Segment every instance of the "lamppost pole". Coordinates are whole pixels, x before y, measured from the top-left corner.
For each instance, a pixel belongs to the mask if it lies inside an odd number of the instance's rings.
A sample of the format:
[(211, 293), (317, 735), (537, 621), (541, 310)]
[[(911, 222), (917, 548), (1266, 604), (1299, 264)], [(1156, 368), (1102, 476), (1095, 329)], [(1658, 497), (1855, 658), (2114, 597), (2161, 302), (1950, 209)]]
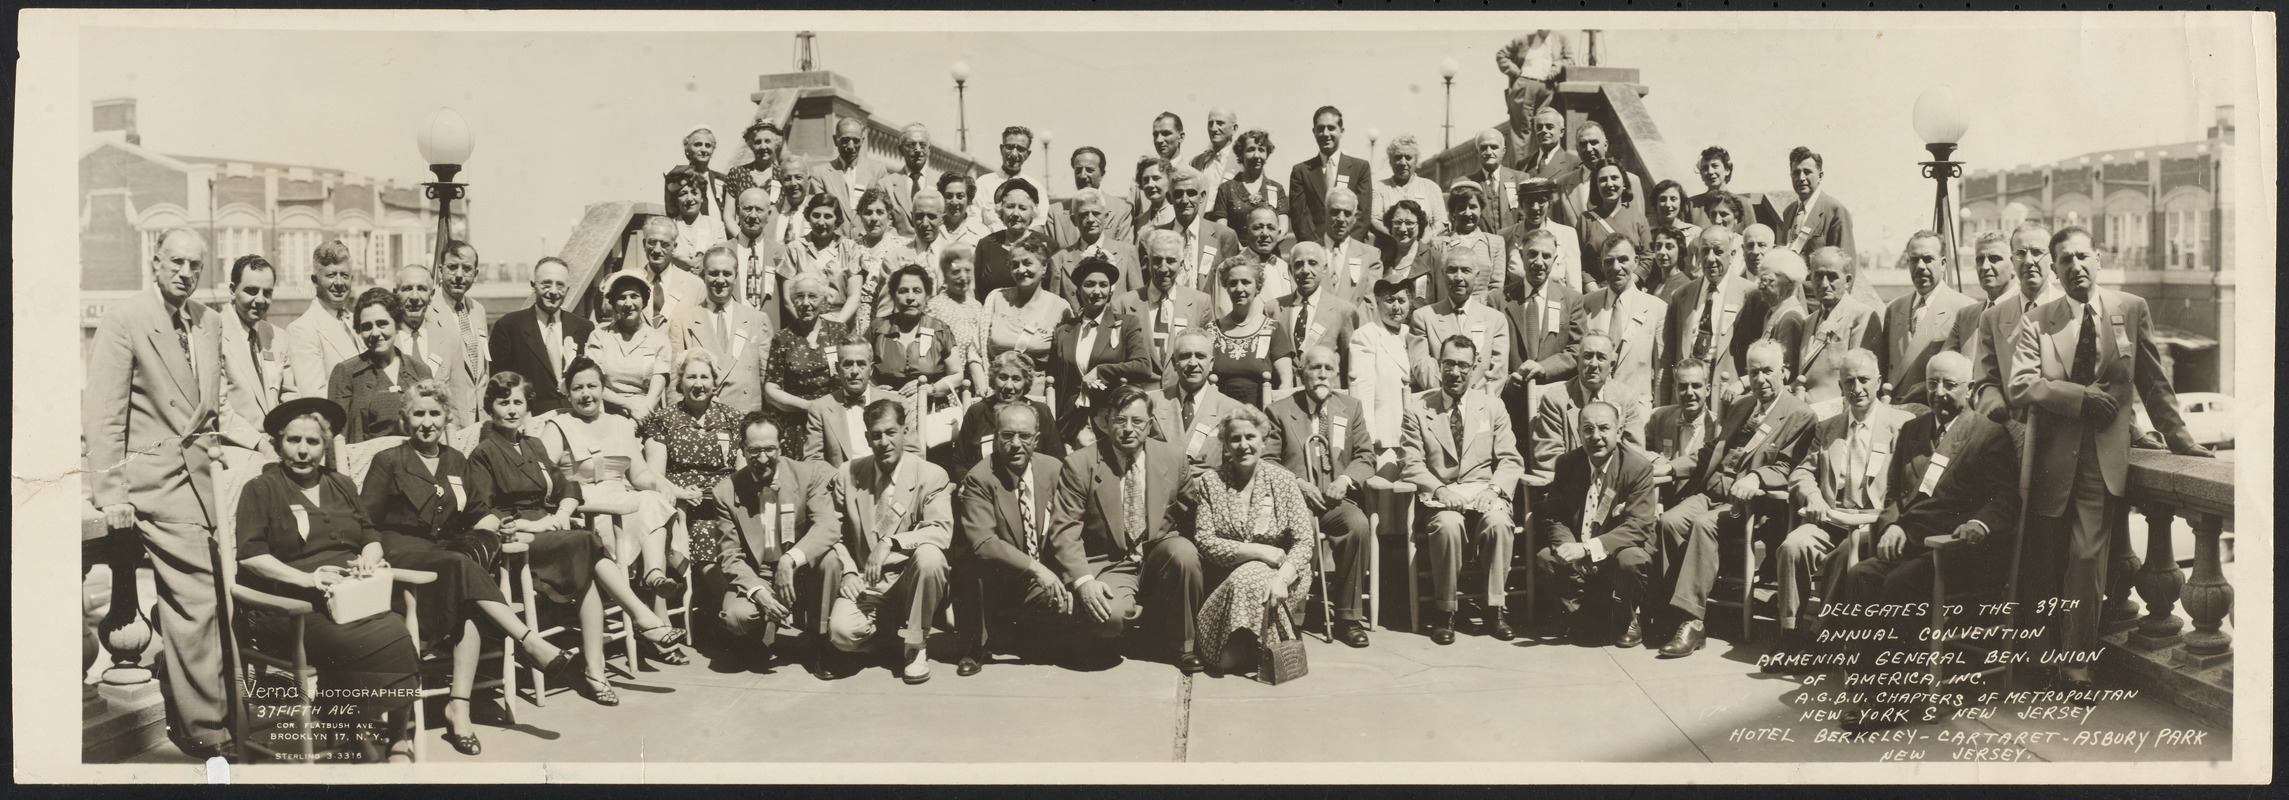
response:
[(447, 243), (451, 240), (450, 211), (452, 201), (466, 198), (466, 184), (452, 181), (474, 148), (473, 135), (465, 118), (451, 108), (439, 108), (429, 119), (417, 137), (417, 145), (422, 156), (438, 180), (424, 184), (424, 196), (438, 203), (438, 230), (433, 265), (442, 264), (445, 260)]
[(969, 75), (969, 66), (963, 61), (956, 61), (951, 66), (951, 74), (956, 84), (957, 90), (958, 122), (959, 146), (966, 158), (968, 154), (966, 134), (966, 80)]
[(1459, 72), (1459, 67), (1452, 57), (1441, 60), (1440, 69), (1445, 88), (1444, 135), (1442, 152), (1452, 147), (1452, 123), (1451, 119), (1452, 101), (1452, 91), (1454, 76)]

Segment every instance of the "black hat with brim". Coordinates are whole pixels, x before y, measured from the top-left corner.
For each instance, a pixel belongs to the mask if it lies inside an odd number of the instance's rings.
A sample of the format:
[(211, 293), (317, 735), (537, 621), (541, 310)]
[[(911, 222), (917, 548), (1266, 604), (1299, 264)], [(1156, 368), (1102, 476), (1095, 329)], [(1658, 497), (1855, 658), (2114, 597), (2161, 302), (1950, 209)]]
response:
[(273, 438), (279, 436), (285, 425), (294, 420), (313, 413), (320, 415), (327, 423), (330, 430), (338, 432), (345, 426), (347, 412), (338, 404), (324, 397), (301, 397), (278, 404), (264, 418), (264, 431)]

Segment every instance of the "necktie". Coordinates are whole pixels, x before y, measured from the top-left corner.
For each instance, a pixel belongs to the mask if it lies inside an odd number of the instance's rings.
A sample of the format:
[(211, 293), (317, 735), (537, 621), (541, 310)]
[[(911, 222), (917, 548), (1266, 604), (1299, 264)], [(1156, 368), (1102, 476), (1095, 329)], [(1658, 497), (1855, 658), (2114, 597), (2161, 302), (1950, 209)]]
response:
[(1143, 539), (1146, 531), (1144, 471), (1144, 465), (1138, 462), (1142, 455), (1141, 451), (1132, 459), (1121, 481), (1122, 498), (1125, 528), (1134, 541)]
[(1308, 298), (1299, 299), (1293, 333), (1293, 341), (1298, 348), (1305, 346), (1306, 335), (1308, 328), (1308, 320), (1311, 304)]
[(1701, 310), (1697, 335), (1693, 351), (1695, 357), (1705, 361), (1713, 360), (1711, 349), (1713, 345), (1713, 319), (1717, 294), (1713, 286), (1705, 285), (1704, 289), (1708, 302), (1704, 303)]
[(562, 338), (558, 332), (558, 320), (552, 318), (543, 320), (540, 327), (544, 345), (549, 358), (552, 376), (560, 373), (565, 365), (562, 349)]
[(469, 369), (472, 375), (480, 375), (484, 373), (482, 357), (478, 349), (477, 338), (473, 332), (468, 309), (464, 307), (455, 311)]
[(722, 355), (729, 356), (732, 344), (728, 310), (728, 304), (716, 311), (715, 315), (716, 334), (719, 344), (723, 349)]
[(2092, 305), (2084, 304), (2083, 309), (2082, 325), (2070, 374), (2070, 381), (2087, 386), (2095, 381), (2095, 369), (2098, 356), (2097, 352), (2097, 322)]
[[(1186, 398), (1181, 404), (1183, 428), (1188, 431), (1193, 427), (1197, 398)], [(1180, 436), (1182, 432), (1178, 432)]]
[(878, 467), (877, 486), (878, 493), (870, 518), (874, 524), (869, 527), (868, 533), (873, 540), (879, 540), (895, 533), (894, 526), (899, 522), (889, 516), (896, 487), (893, 474), (883, 474)]
[(1868, 448), (1865, 440), (1869, 432), (1869, 426), (1864, 420), (1850, 425), (1847, 459), (1847, 475), (1849, 483), (1845, 488), (1845, 498), (1859, 498), (1867, 466)]
[(260, 345), (258, 335), (250, 329), (248, 337), (248, 342), (250, 358), (250, 362), (253, 366), (257, 388), (266, 385), (262, 362)]
[(171, 321), (185, 356), (186, 363), (194, 377), (196, 376), (196, 363), (195, 358), (192, 354), (188, 323), (183, 314), (183, 309), (177, 308), (171, 314)]
[(1592, 482), (1584, 499), (1583, 513), (1580, 532), (1584, 536), (1592, 535), (1595, 527), (1603, 518), (1603, 508), (1602, 496), (1604, 492), (1605, 472), (1593, 468)]
[(1613, 298), (1613, 303), (1609, 311), (1609, 341), (1618, 349), (1622, 341), (1622, 334), (1626, 323), (1623, 306), (1621, 300), (1624, 295), (1616, 294)]
[(1033, 511), (1033, 489), (1031, 481), (1021, 479), (1018, 488), (1018, 503), (1020, 507), (1020, 519), (1025, 531), (1026, 550), (1030, 555), (1039, 556), (1039, 531)]
[(1465, 442), (1464, 423), (1461, 402), (1458, 398), (1450, 412), (1450, 424), (1454, 443), (1459, 447)]
[(746, 274), (744, 284), (746, 299), (751, 306), (761, 308), (761, 294), (762, 278), (758, 266), (757, 247), (751, 247), (748, 252), (746, 262)]
[(1527, 360), (1538, 360), (1540, 356), (1540, 348), (1544, 334), (1541, 296), (1537, 292), (1528, 296), (1524, 302), (1526, 329), (1520, 331), (1522, 355)]

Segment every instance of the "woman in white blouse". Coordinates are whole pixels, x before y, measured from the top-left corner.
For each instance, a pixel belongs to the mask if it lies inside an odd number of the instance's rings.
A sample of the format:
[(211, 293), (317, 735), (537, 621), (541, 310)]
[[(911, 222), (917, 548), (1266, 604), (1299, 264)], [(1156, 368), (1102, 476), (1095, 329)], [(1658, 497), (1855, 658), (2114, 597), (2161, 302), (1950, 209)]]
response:
[[(1015, 285), (990, 293), (985, 301), (986, 340), (990, 356), (1010, 351), (1022, 352), (1034, 362), (1037, 375), (1046, 375), (1053, 355), (1052, 332), (1070, 310), (1066, 301), (1052, 292), (1042, 290), (1041, 284), (1049, 258), (1047, 237), (1027, 236), (1013, 240), (1009, 258), (1010, 276)], [(1029, 394), (1039, 399), (1046, 394), (1045, 378), (1037, 377), (1034, 391)]]
[(614, 315), (610, 323), (590, 336), (585, 353), (603, 372), (603, 399), (607, 409), (635, 420), (644, 418), (658, 406), (664, 393), (672, 348), (669, 338), (644, 320), (654, 289), (648, 278), (638, 271), (626, 271), (613, 275), (606, 285), (605, 297)]

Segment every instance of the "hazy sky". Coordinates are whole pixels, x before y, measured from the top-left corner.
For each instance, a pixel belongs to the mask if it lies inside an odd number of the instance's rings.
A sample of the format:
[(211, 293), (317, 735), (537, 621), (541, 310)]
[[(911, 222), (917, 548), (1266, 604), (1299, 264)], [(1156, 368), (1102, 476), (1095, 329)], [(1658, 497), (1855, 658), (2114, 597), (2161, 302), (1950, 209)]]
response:
[[(480, 204), (473, 237), (487, 260), (526, 261), (557, 247), (588, 202), (657, 199), (660, 173), (681, 160), (677, 137), (696, 122), (716, 124), (727, 145), (752, 114), (757, 75), (792, 71), (792, 32), (723, 33), (712, 23), (688, 32), (390, 32), (89, 29), (81, 42), (82, 131), (91, 99), (135, 95), (144, 145), (162, 152), (320, 165), (409, 182), (426, 179), (414, 132), (433, 108), (450, 105), (471, 119), (478, 145), (462, 174)], [(1786, 150), (1803, 143), (1826, 156), (1828, 191), (1852, 207), (1861, 240), (1891, 250), (1906, 233), (1929, 223), (1931, 188), (1914, 163), (1926, 157), (1908, 119), (1917, 94), (1935, 83), (1954, 86), (1972, 121), (1957, 157), (1978, 169), (2051, 161), (2086, 151), (2196, 140), (2250, 72), (2248, 41), (2204, 18), (2177, 14), (2008, 16), (1955, 14), (1895, 18), (1908, 29), (1792, 30), (1622, 29), (1676, 18), (1609, 14), (1604, 65), (1641, 69), (1649, 109), (1681, 159), (1716, 143), (1735, 154), (1738, 189), (1784, 189)], [(1164, 109), (1186, 118), (1188, 154), (1206, 143), (1205, 113), (1213, 104), (1236, 108), (1242, 127), (1266, 127), (1275, 145), (1274, 175), (1311, 156), (1310, 110), (1331, 103), (1347, 112), (1346, 153), (1367, 156), (1367, 129), (1414, 133), (1430, 153), (1441, 147), (1440, 58), (1455, 58), (1455, 139), (1503, 120), (1494, 55), (1516, 27), (1417, 13), (1410, 23), (1481, 30), (1405, 31), (900, 33), (819, 31), (822, 64), (852, 80), (861, 99), (886, 120), (928, 124), (942, 145), (954, 146), (957, 110), (948, 64), (969, 62), (970, 150), (991, 161), (999, 129), (1015, 123), (1053, 132), (1058, 186), (1069, 187), (1066, 157), (1075, 146), (1096, 145), (1124, 165), (1149, 149), (1148, 121)], [(1314, 25), (1312, 17), (1257, 18), (1224, 29)], [(1115, 169), (1108, 187), (1126, 188), (1126, 169)]]

